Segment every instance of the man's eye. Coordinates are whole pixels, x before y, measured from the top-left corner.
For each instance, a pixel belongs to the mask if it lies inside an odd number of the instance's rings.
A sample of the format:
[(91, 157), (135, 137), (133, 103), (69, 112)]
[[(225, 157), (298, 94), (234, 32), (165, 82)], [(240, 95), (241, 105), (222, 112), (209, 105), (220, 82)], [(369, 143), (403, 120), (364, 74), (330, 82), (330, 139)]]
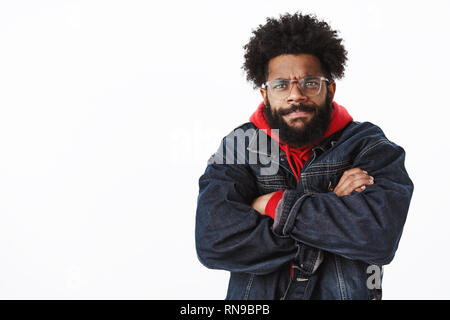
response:
[(319, 86), (319, 82), (314, 80), (309, 80), (305, 82), (305, 86), (308, 87), (314, 87)]
[(283, 89), (287, 87), (287, 85), (286, 81), (276, 81), (278, 82), (273, 82), (272, 85), (273, 89)]

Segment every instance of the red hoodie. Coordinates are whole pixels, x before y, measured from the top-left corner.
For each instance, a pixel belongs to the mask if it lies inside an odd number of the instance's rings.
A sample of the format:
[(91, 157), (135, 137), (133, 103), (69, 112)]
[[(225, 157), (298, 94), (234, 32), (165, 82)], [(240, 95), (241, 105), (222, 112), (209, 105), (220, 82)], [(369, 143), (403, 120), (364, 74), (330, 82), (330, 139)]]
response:
[[(251, 115), (250, 120), (257, 127), (267, 133), (272, 138), (279, 142), (279, 146), (286, 153), (289, 164), (299, 183), (300, 174), (302, 167), (312, 153), (312, 149), (314, 145), (307, 145), (300, 147), (293, 147), (288, 145), (282, 141), (280, 139), (275, 133), (271, 131), (270, 127), (267, 122), (264, 112), (264, 102), (261, 102), (256, 111)], [(353, 119), (345, 108), (334, 101), (332, 103), (331, 120), (327, 130), (321, 140), (344, 128), (347, 124), (353, 120)], [(266, 215), (274, 217), (276, 207), (283, 194), (284, 190), (278, 190), (270, 199), (265, 208)], [(293, 164), (291, 161), (291, 155), (293, 160)]]

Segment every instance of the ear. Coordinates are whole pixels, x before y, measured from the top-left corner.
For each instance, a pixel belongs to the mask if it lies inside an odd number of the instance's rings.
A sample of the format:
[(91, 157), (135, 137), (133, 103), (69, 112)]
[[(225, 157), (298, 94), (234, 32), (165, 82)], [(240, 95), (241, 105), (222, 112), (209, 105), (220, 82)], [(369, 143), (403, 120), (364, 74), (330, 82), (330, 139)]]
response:
[(329, 83), (327, 87), (328, 87), (328, 96), (332, 97), (331, 98), (332, 101), (333, 99), (335, 94), (336, 88), (336, 83), (334, 82), (330, 83)]
[(267, 105), (267, 93), (266, 89), (260, 88), (260, 92), (265, 104)]

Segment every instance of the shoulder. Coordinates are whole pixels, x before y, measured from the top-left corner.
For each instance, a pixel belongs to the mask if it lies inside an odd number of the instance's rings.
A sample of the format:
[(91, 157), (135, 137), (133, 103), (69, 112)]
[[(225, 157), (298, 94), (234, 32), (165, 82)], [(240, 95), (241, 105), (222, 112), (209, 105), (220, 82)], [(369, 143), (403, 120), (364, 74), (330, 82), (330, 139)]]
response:
[(388, 139), (382, 129), (378, 126), (370, 122), (364, 122), (352, 121), (343, 129), (341, 134), (338, 140), (345, 141), (349, 140), (352, 141), (360, 141), (358, 142), (364, 141), (368, 143), (373, 143), (379, 141), (385, 141), (394, 144), (393, 142)]
[(247, 122), (238, 126), (229, 132), (222, 140), (222, 144), (225, 144), (228, 140), (228, 142), (235, 141), (244, 141), (244, 144), (248, 144), (248, 142), (254, 139), (260, 130), (260, 129), (255, 126), (252, 122)]
[(244, 132), (248, 131), (250, 132), (254, 132), (258, 130), (260, 130), (251, 122), (247, 122), (238, 126), (231, 131), (227, 136), (236, 132)]
[(339, 142), (347, 147), (352, 146), (354, 150), (358, 150), (359, 156), (361, 156), (372, 150), (381, 150), (378, 148), (394, 151), (404, 151), (401, 147), (388, 139), (382, 129), (378, 126), (370, 122), (364, 122), (352, 121), (348, 126), (343, 129), (338, 141)]
[(236, 158), (238, 158), (237, 163), (246, 163), (245, 160), (247, 157), (247, 150), (250, 144), (255, 142), (257, 140), (257, 135), (260, 130), (251, 122), (246, 122), (236, 127), (230, 131), (227, 135), (223, 137), (217, 150), (211, 157), (208, 161), (208, 164), (213, 163), (221, 163), (225, 160), (227, 164), (235, 163)]
[(344, 128), (342, 134), (342, 138), (348, 138), (354, 136), (371, 138), (372, 137), (374, 138), (385, 137), (383, 130), (378, 126), (370, 122), (366, 122), (352, 121)]

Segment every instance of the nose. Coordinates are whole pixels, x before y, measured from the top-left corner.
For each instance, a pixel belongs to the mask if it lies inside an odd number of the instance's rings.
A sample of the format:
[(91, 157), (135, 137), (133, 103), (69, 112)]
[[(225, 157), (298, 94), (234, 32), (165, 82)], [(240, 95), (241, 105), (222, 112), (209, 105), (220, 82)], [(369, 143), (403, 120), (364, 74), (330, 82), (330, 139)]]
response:
[(287, 102), (290, 104), (296, 104), (300, 102), (305, 102), (308, 98), (307, 96), (302, 93), (297, 82), (293, 82), (291, 88), (290, 92), (287, 98)]

